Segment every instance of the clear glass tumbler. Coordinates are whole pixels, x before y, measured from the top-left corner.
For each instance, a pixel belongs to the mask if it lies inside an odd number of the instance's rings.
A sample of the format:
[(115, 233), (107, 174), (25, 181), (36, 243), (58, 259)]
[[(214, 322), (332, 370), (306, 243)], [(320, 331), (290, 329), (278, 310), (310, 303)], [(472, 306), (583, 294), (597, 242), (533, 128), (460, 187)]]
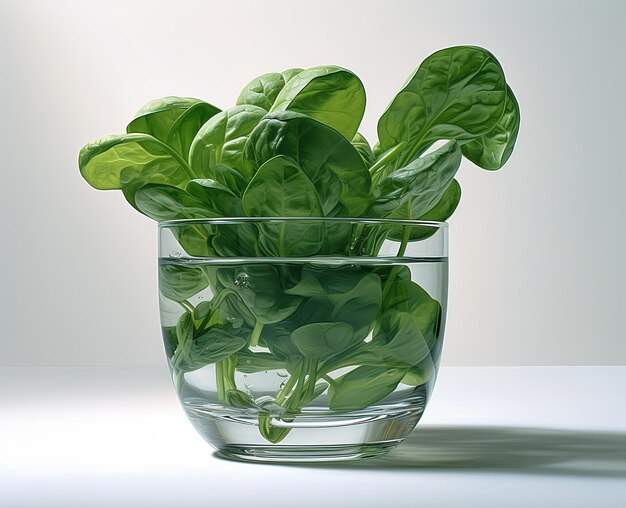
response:
[(296, 218), (187, 219), (159, 223), (159, 281), (161, 321), (167, 357), (181, 405), (198, 432), (223, 456), (234, 459), (260, 461), (304, 461), (345, 460), (382, 455), (400, 443), (419, 421), (434, 385), (442, 348), (447, 300), (447, 223), (374, 219)]

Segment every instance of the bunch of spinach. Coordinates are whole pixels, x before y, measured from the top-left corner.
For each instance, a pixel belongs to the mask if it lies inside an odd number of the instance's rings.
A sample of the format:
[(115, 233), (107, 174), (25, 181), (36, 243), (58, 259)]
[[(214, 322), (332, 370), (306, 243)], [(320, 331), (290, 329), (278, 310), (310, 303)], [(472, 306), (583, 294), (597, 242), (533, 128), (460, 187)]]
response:
[[(125, 134), (109, 136), (86, 145), (78, 155), (83, 177), (96, 189), (120, 189), (133, 208), (158, 221), (228, 217), (307, 217), (328, 218), (365, 217), (446, 221), (458, 206), (462, 190), (454, 177), (464, 157), (488, 171), (501, 168), (510, 156), (518, 134), (520, 118), (518, 104), (496, 57), (480, 47), (460, 46), (441, 50), (426, 58), (389, 105), (378, 122), (378, 142), (372, 147), (358, 130), (365, 110), (365, 89), (356, 74), (334, 65), (274, 72), (257, 77), (245, 86), (233, 107), (223, 110), (195, 98), (168, 97), (147, 103), (129, 123)], [(327, 390), (330, 410), (356, 411), (381, 401), (401, 383), (417, 386), (427, 382), (437, 361), (442, 306), (411, 279), (408, 268), (342, 266), (337, 268), (253, 263), (248, 266), (206, 267), (164, 263), (160, 268), (160, 286), (163, 297), (179, 303), (183, 311), (176, 327), (163, 330), (173, 368), (179, 379), (186, 372), (215, 363), (219, 399), (225, 404), (257, 408), (261, 433), (272, 442), (283, 440), (288, 430), (271, 426), (270, 414), (235, 383), (235, 371), (254, 372), (284, 368), (291, 374), (272, 404), (286, 415), (293, 414)], [(262, 221), (239, 224), (237, 228), (201, 223), (178, 229), (178, 240), (190, 256), (231, 257), (375, 256), (386, 237), (401, 242), (399, 255), (403, 255), (408, 242), (428, 237), (432, 229), (406, 226), (352, 226), (349, 221), (302, 221), (298, 222)], [(210, 286), (214, 299), (194, 307), (188, 299)]]

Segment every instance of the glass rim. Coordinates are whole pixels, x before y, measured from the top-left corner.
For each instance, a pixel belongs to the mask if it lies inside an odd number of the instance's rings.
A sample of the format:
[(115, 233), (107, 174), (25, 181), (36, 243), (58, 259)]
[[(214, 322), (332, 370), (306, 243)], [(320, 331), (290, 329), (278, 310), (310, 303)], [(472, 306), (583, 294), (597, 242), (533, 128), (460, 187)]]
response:
[(379, 225), (416, 226), (423, 226), (444, 229), (448, 229), (448, 223), (443, 221), (436, 221), (412, 219), (378, 218), (328, 217), (222, 217), (166, 220), (158, 222), (158, 228), (164, 228), (182, 226), (189, 224), (214, 224), (218, 225), (248, 223), (286, 223), (323, 221), (325, 222)]

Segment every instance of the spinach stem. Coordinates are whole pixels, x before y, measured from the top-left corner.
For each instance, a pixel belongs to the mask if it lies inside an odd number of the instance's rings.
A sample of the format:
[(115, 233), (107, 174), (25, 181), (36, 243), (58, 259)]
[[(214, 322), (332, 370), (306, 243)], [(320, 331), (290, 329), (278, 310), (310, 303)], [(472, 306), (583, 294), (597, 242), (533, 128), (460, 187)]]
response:
[[(398, 154), (404, 148), (406, 144), (405, 142), (401, 142), (393, 148), (388, 151), (377, 161), (370, 167), (369, 171), (371, 176), (374, 177), (380, 168), (384, 166), (394, 159)], [(375, 182), (371, 182), (374, 184)], [(378, 180), (378, 178), (375, 179)]]
[(258, 345), (258, 342), (264, 326), (264, 324), (258, 321), (256, 321), (255, 326), (252, 332), (249, 343), (249, 347), (254, 347)]
[[(381, 309), (385, 307), (385, 303), (387, 296), (396, 277), (399, 268), (396, 264), (392, 269), (383, 289), (382, 296), (382, 302)], [(398, 251), (396, 257), (400, 258), (400, 257), (404, 256), (410, 236), (411, 229), (410, 226), (404, 226), (404, 229), (402, 241)]]
[(275, 402), (276, 404), (280, 405), (290, 393), (296, 382), (299, 377), (300, 372), (302, 368), (302, 363), (298, 364), (298, 365), (276, 397)]
[(217, 387), (218, 401), (225, 402), (224, 376), (223, 373), (223, 364), (221, 359), (220, 361), (216, 362), (215, 366), (216, 370), (216, 381)]
[(307, 401), (311, 399), (314, 393), (314, 389), (317, 378), (317, 372), (318, 360), (311, 360), (309, 365), (307, 383), (308, 381), (308, 385), (305, 394)]
[(336, 382), (335, 380), (328, 375), (326, 374), (322, 374), (319, 379), (323, 379), (329, 383), (329, 385), (333, 386)]
[(193, 313), (194, 309), (193, 305), (187, 300), (183, 300), (178, 302), (185, 310), (191, 314)]
[(280, 225), (279, 242), (279, 253), (280, 257), (285, 257), (285, 225), (284, 223)]

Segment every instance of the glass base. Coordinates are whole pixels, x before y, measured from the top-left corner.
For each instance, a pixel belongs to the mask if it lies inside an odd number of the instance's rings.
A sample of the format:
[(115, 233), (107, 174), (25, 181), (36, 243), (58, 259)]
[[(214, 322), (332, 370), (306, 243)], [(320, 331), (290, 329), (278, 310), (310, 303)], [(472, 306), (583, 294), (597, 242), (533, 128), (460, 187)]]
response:
[(283, 445), (255, 446), (245, 446), (225, 445), (216, 452), (217, 456), (225, 459), (252, 462), (273, 462), (277, 463), (296, 462), (323, 462), (346, 461), (378, 457), (385, 454), (400, 444), (403, 440), (371, 443), (356, 445), (295, 446)]
[(278, 442), (272, 443), (262, 437), (255, 416), (244, 412), (238, 414), (231, 409), (227, 414), (216, 414), (214, 407), (210, 412), (203, 408), (184, 406), (187, 416), (204, 439), (217, 449), (217, 455), (227, 459), (260, 462), (309, 462), (346, 461), (380, 456), (395, 448), (415, 427), (422, 415), (424, 404), (409, 409), (389, 408), (386, 414), (380, 414), (381, 406), (372, 414), (302, 414), (287, 421), (272, 418), (272, 426), (286, 430), (286, 435)]

